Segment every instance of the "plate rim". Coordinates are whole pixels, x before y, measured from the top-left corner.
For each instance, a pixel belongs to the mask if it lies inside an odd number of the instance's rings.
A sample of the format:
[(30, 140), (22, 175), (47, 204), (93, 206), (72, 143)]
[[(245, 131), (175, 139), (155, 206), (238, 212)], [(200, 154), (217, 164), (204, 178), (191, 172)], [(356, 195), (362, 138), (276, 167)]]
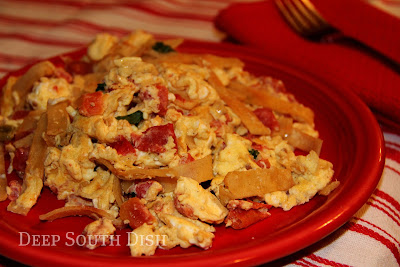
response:
[[(252, 251), (238, 251), (233, 258), (228, 252), (220, 253), (216, 252), (204, 259), (204, 255), (200, 256), (193, 255), (202, 253), (192, 253), (181, 255), (171, 255), (156, 257), (149, 257), (135, 258), (135, 264), (139, 266), (145, 266), (162, 263), (167, 266), (174, 266), (183, 265), (187, 266), (196, 265), (200, 262), (204, 265), (214, 264), (223, 265), (240, 265), (259, 264), (275, 260), (300, 250), (322, 239), (347, 222), (368, 199), (379, 182), (384, 167), (385, 149), (383, 135), (374, 115), (360, 98), (353, 93), (336, 86), (315, 74), (309, 73), (303, 70), (299, 71), (289, 63), (282, 63), (263, 55), (258, 49), (226, 43), (217, 43), (202, 41), (185, 40), (179, 49), (185, 52), (189, 50), (201, 50), (207, 53), (213, 53), (217, 50), (224, 53), (231, 54), (236, 57), (256, 56), (260, 63), (281, 71), (282, 70), (291, 75), (294, 74), (319, 88), (333, 88), (339, 92), (346, 93), (346, 100), (355, 103), (356, 107), (363, 111), (363, 118), (368, 122), (371, 129), (369, 133), (375, 136), (375, 149), (380, 151), (380, 155), (375, 155), (376, 163), (372, 171), (374, 179), (370, 178), (369, 183), (365, 186), (356, 203), (343, 209), (340, 213), (336, 213), (336, 219), (321, 227), (311, 235), (295, 235), (299, 239), (304, 238), (308, 240), (304, 245), (286, 244), (282, 241), (272, 250), (278, 256), (274, 257), (264, 258), (265, 246), (252, 247)], [(19, 247), (11, 243), (12, 238), (6, 238), (13, 235), (9, 232), (5, 232), (1, 225), (3, 223), (0, 219), (0, 231), (4, 237), (0, 239), (0, 250), (2, 255), (26, 264), (38, 265), (43, 263), (43, 259), (48, 263), (58, 264), (62, 266), (67, 266), (71, 264), (78, 266), (84, 266), (88, 263), (97, 263), (101, 265), (124, 264), (132, 263), (132, 259), (125, 258), (118, 260), (111, 257), (103, 257), (87, 255), (79, 255), (79, 257), (66, 257), (67, 253), (56, 251), (50, 251), (50, 253), (43, 253), (41, 247)], [(87, 48), (82, 48), (48, 59), (52, 60), (63, 56), (84, 52)], [(25, 70), (34, 64), (34, 62), (20, 69), (5, 75), (1, 80), (7, 79), (8, 75)], [(21, 253), (25, 255), (24, 260), (18, 257)], [(286, 247), (286, 253), (281, 251), (282, 247)], [(288, 228), (296, 228), (294, 225)], [(327, 215), (324, 211), (325, 216), (332, 217)], [(254, 57), (250, 58), (254, 61)]]

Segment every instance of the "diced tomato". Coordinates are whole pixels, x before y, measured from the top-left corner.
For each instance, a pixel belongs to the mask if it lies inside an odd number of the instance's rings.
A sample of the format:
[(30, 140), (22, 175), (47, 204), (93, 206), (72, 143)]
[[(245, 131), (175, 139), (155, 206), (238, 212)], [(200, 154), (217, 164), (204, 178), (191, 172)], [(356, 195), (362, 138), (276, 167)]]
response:
[(221, 121), (217, 120), (214, 120), (210, 122), (210, 127), (214, 128), (215, 130), (216, 135), (217, 137), (221, 137), (223, 134), (224, 133), (223, 124)]
[(259, 151), (264, 149), (264, 148), (261, 144), (253, 143), (252, 146), (252, 148)]
[(20, 183), (16, 180), (13, 180), (9, 182), (10, 193), (8, 195), (8, 199), (12, 201), (16, 200), (19, 196), (22, 190), (22, 187)]
[(263, 81), (263, 85), (270, 86), (274, 89), (275, 92), (280, 93), (285, 93), (286, 91), (286, 89), (283, 82), (280, 80), (270, 77), (264, 77)]
[(228, 123), (232, 121), (232, 119), (228, 113), (225, 114), (226, 119), (226, 123)]
[(145, 197), (148, 190), (152, 185), (155, 182), (151, 180), (148, 181), (140, 182), (135, 185), (135, 189), (136, 195), (138, 198), (143, 198)]
[(92, 72), (92, 65), (89, 63), (81, 61), (70, 61), (72, 62), (68, 62), (66, 66), (66, 69), (69, 73), (74, 74), (82, 75), (87, 74)]
[(151, 99), (153, 98), (149, 92), (150, 91), (142, 91), (139, 93), (139, 97), (142, 101)]
[(132, 144), (124, 137), (123, 136), (119, 136), (117, 141), (108, 145), (110, 146), (115, 149), (116, 149), (118, 154), (123, 155), (132, 154), (130, 153), (135, 153), (136, 151)]
[(254, 113), (258, 118), (264, 125), (272, 130), (277, 131), (279, 131), (279, 123), (271, 110), (267, 108), (259, 108), (254, 111)]
[(98, 92), (88, 93), (82, 96), (81, 100), (81, 104), (79, 108), (79, 113), (84, 116), (87, 116), (100, 115), (104, 112), (103, 93), (100, 91), (96, 91)]
[(193, 209), (190, 205), (184, 204), (183, 204), (178, 200), (178, 196), (175, 196), (174, 199), (174, 205), (177, 211), (181, 214), (191, 219), (196, 219), (198, 218), (194, 215), (194, 211)]
[(267, 160), (269, 159), (259, 159), (261, 160), (257, 160), (256, 163), (259, 166), (264, 169), (270, 168), (270, 166), (271, 166), (269, 161)]
[(157, 126), (152, 127), (146, 130), (139, 140), (135, 141), (135, 146), (138, 150), (148, 152), (157, 153), (161, 153), (166, 151), (165, 146), (168, 142), (168, 138), (171, 136), (174, 140), (176, 146), (176, 137), (174, 132), (173, 125), (170, 123), (165, 125)]
[(68, 83), (72, 83), (73, 79), (71, 75), (72, 74), (70, 74), (62, 68), (56, 68), (55, 73), (54, 73), (56, 77), (60, 78), (64, 78)]
[(267, 212), (263, 212), (259, 210), (249, 209), (251, 210), (236, 209), (229, 211), (228, 215), (225, 220), (225, 222), (229, 221), (231, 224), (230, 226), (234, 229), (242, 229), (246, 228), (251, 225), (266, 218), (270, 216), (271, 215)]
[(174, 95), (176, 99), (177, 100), (181, 102), (186, 102), (186, 99), (182, 97), (182, 96), (178, 94), (174, 94)]
[[(248, 200), (247, 201), (241, 200), (234, 200), (229, 202), (227, 206), (229, 211), (228, 215), (225, 219), (225, 223), (232, 227), (234, 229), (243, 229), (253, 224), (270, 216), (270, 213), (266, 210), (272, 206), (262, 203), (255, 202)], [(241, 205), (245, 202), (251, 202), (253, 206), (249, 209), (243, 209), (244, 205)]]
[(150, 224), (154, 223), (155, 219), (146, 206), (141, 202), (139, 198), (135, 197), (131, 198), (122, 204), (120, 210), (120, 216), (123, 221), (128, 220), (129, 220), (129, 224), (132, 229), (135, 229), (139, 227), (145, 223)]
[(19, 110), (13, 113), (15, 114), (12, 115), (12, 119), (15, 120), (23, 119), (24, 118), (28, 115), (30, 111), (28, 110)]
[(159, 115), (163, 116), (165, 115), (167, 111), (168, 101), (168, 89), (163, 85), (157, 85), (159, 101), (160, 101), (159, 108)]
[(179, 163), (180, 164), (186, 164), (195, 160), (194, 159), (191, 155), (192, 154), (187, 153), (187, 154), (180, 158)]
[(13, 166), (14, 170), (22, 172), (24, 172), (26, 167), (26, 163), (28, 159), (29, 155), (30, 148), (28, 147), (24, 147), (26, 148), (17, 148), (14, 154), (15, 154), (14, 158), (13, 159)]

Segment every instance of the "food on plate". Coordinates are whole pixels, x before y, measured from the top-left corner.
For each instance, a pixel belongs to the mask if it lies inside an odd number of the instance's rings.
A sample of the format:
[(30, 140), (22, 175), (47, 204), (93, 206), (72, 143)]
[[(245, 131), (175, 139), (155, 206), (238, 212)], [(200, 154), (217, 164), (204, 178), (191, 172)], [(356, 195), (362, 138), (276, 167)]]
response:
[[(85, 55), (78, 60), (64, 55), (56, 60), (39, 62), (22, 75), (8, 77), (1, 93), (0, 142), (0, 201), (9, 198), (8, 211), (26, 216), (38, 201), (43, 187), (48, 187), (59, 200), (65, 200), (65, 206), (41, 215), (40, 220), (50, 221), (68, 216), (89, 216), (95, 220), (83, 229), (83, 235), (108, 244), (118, 229), (131, 228), (130, 248), (132, 256), (153, 255), (157, 248), (170, 249), (176, 246), (186, 248), (193, 245), (205, 249), (211, 248), (217, 224), (241, 230), (272, 215), (267, 211), (274, 207), (288, 211), (293, 207), (307, 202), (317, 194), (328, 195), (340, 184), (332, 179), (334, 171), (331, 163), (319, 157), (322, 145), (314, 125), (314, 112), (298, 102), (293, 95), (287, 92), (282, 81), (266, 76), (258, 77), (244, 70), (244, 63), (238, 59), (205, 54), (189, 54), (177, 52), (182, 39), (158, 41), (148, 33), (138, 31), (121, 38), (105, 33), (99, 34), (89, 46)], [(14, 171), (20, 179), (7, 181), (6, 176)], [(145, 236), (152, 243), (134, 242), (139, 236)], [(95, 249), (99, 245), (85, 244), (88, 249)], [(5, 155), (10, 162), (6, 167)], [(303, 154), (294, 153), (302, 149)]]

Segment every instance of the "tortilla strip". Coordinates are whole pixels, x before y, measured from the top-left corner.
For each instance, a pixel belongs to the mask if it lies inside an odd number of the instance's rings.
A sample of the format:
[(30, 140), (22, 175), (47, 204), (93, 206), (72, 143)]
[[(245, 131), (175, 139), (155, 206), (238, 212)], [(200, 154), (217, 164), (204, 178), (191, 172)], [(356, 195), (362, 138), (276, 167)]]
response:
[(283, 114), (287, 114), (291, 116), (295, 119), (301, 122), (305, 122), (313, 125), (314, 119), (314, 113), (310, 108), (306, 107), (299, 103), (286, 101), (279, 98), (270, 94), (264, 90), (252, 88), (239, 83), (234, 81), (232, 81), (229, 85), (228, 89), (232, 91), (236, 91), (240, 92), (244, 95), (246, 95), (246, 102), (250, 104), (262, 106), (278, 112)]
[(5, 117), (9, 117), (13, 112), (14, 105), (13, 98), (13, 87), (16, 82), (18, 78), (13, 76), (12, 76), (8, 78), (6, 83), (0, 91), (1, 92), (0, 96), (0, 115), (4, 116)]
[(294, 182), (291, 175), (291, 171), (287, 169), (281, 169), (276, 167), (272, 167), (268, 169), (254, 169), (246, 171), (236, 171), (228, 173), (224, 179), (225, 186), (230, 192), (235, 199), (240, 199), (248, 197), (257, 196), (263, 197), (267, 193), (278, 191), (285, 191), (294, 186)]
[(316, 152), (319, 157), (320, 154), (323, 141), (323, 140), (311, 136), (298, 130), (294, 129), (292, 129), (292, 131), (289, 135), (287, 139), (288, 143), (294, 147), (307, 152), (314, 151)]
[(102, 217), (107, 218), (113, 220), (113, 216), (104, 210), (98, 209), (93, 207), (85, 206), (67, 206), (69, 207), (64, 207), (56, 209), (53, 210), (45, 214), (40, 215), (39, 218), (40, 220), (51, 221), (61, 218), (72, 216), (87, 216), (93, 219), (98, 219)]
[(332, 181), (328, 184), (322, 189), (317, 193), (320, 195), (327, 196), (340, 185), (340, 181)]
[(22, 148), (31, 147), (33, 141), (34, 133), (32, 133), (28, 135), (12, 143), (15, 148)]
[(212, 166), (212, 159), (211, 154), (201, 159), (190, 162), (186, 164), (176, 166), (176, 167), (160, 169), (150, 169), (134, 168), (127, 170), (120, 170), (115, 168), (113, 164), (108, 161), (104, 159), (95, 159), (96, 162), (101, 164), (108, 168), (115, 175), (122, 180), (130, 180), (151, 178), (158, 177), (178, 177), (182, 176), (194, 179), (195, 180), (200, 183), (209, 180), (213, 179)]
[(25, 133), (29, 133), (32, 132), (36, 129), (37, 125), (37, 123), (40, 117), (44, 112), (43, 110), (33, 110), (35, 111), (30, 111), (28, 115), (26, 116), (21, 124), (16, 130), (15, 135), (15, 139), (17, 140), (21, 138), (27, 134)]
[(220, 184), (218, 190), (218, 197), (222, 205), (226, 206), (230, 200), (234, 200), (235, 198), (235, 196), (222, 184)]
[(47, 126), (47, 115), (45, 112), (41, 117), (38, 123), (37, 128), (34, 133), (34, 135), (27, 162), (27, 165), (25, 171), (25, 175), (23, 180), (22, 191), (19, 197), (8, 205), (7, 210), (22, 215), (26, 215), (32, 207), (35, 204), (43, 186), (44, 164), (45, 156), (47, 148), (46, 143), (42, 137), (46, 130)]
[(114, 176), (113, 179), (114, 179), (113, 184), (113, 194), (119, 208), (123, 204), (124, 200), (123, 196), (122, 195), (121, 182), (119, 178), (114, 175), (112, 176)]
[(47, 61), (43, 61), (34, 65), (22, 76), (18, 79), (14, 85), (12, 90), (18, 94), (19, 98), (19, 102), (15, 103), (16, 109), (14, 110), (19, 110), (23, 108), (25, 104), (25, 100), (31, 89), (36, 81), (40, 80), (41, 77), (50, 76), (54, 73), (55, 67), (51, 62)]
[(291, 118), (285, 117), (281, 116), (283, 117), (278, 117), (277, 120), (279, 124), (279, 131), (274, 131), (273, 133), (274, 137), (275, 135), (279, 135), (285, 138), (292, 132), (293, 126), (293, 119)]
[(70, 103), (68, 101), (64, 101), (53, 105), (48, 105), (47, 118), (47, 128), (45, 138), (46, 142), (48, 146), (65, 145), (69, 144), (67, 139), (66, 141), (67, 131), (68, 127), (70, 123), (69, 115), (66, 109)]
[(242, 122), (244, 124), (251, 134), (258, 135), (269, 135), (272, 131), (262, 123), (252, 111), (248, 109), (245, 105), (233, 96), (228, 91), (222, 83), (214, 72), (212, 72), (208, 81), (216, 90), (221, 98), (233, 111), (237, 115), (238, 115)]
[(0, 142), (0, 201), (3, 201), (7, 199), (7, 193), (6, 189), (7, 185), (7, 181), (6, 174), (4, 156), (4, 144)]

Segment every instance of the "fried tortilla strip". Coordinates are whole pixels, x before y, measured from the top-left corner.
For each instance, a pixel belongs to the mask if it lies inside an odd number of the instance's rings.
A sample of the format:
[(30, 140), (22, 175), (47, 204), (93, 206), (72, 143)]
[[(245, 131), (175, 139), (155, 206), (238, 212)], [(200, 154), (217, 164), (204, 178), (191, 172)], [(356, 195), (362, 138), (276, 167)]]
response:
[(123, 204), (124, 200), (123, 196), (122, 195), (121, 182), (119, 178), (114, 175), (113, 176), (113, 180), (114, 178), (113, 185), (113, 194), (119, 208)]
[(106, 167), (119, 178), (122, 180), (130, 180), (151, 178), (158, 177), (178, 177), (182, 176), (194, 179), (195, 180), (200, 183), (209, 180), (213, 179), (212, 166), (212, 159), (211, 154), (201, 159), (190, 162), (186, 164), (176, 166), (176, 167), (160, 169), (150, 169), (134, 168), (126, 170), (119, 170), (115, 168), (113, 164), (106, 160), (102, 159), (96, 159), (95, 161), (100, 164), (104, 165)]
[(6, 84), (4, 86), (1, 91), (0, 98), (0, 115), (4, 116), (5, 117), (9, 117), (13, 112), (14, 106), (13, 91), (13, 87), (16, 82), (18, 78), (13, 76), (12, 76), (7, 79), (7, 80)]
[(47, 148), (46, 143), (42, 137), (46, 130), (47, 126), (47, 115), (45, 112), (41, 117), (38, 123), (37, 128), (34, 133), (32, 144), (30, 150), (22, 186), (22, 192), (19, 197), (8, 205), (7, 210), (22, 215), (26, 215), (32, 207), (36, 203), (38, 196), (39, 196), (43, 186), (44, 164), (45, 156)]
[(285, 191), (294, 186), (294, 182), (290, 170), (272, 167), (269, 169), (254, 169), (246, 171), (236, 171), (228, 173), (224, 179), (224, 182), (226, 187), (235, 199), (240, 199), (248, 197), (257, 196), (263, 197), (267, 193), (278, 191)]
[(67, 206), (69, 207), (64, 207), (53, 210), (45, 214), (40, 215), (38, 219), (46, 221), (51, 221), (62, 218), (72, 216), (87, 216), (91, 218), (96, 220), (100, 218), (107, 218), (113, 220), (113, 216), (106, 211), (92, 207), (86, 206)]
[(13, 86), (13, 90), (17, 93), (19, 98), (19, 102), (14, 104), (16, 107), (15, 111), (22, 109), (25, 104), (26, 97), (29, 93), (35, 82), (39, 80), (41, 77), (50, 76), (54, 73), (55, 67), (51, 62), (47, 61), (42, 61), (32, 66), (24, 75), (19, 78)]
[(251, 134), (258, 135), (269, 135), (272, 131), (262, 123), (252, 111), (248, 109), (245, 105), (233, 96), (229, 92), (221, 82), (214, 72), (212, 72), (208, 81), (216, 90), (223, 101), (232, 109), (234, 113), (238, 115), (242, 122), (244, 124)]
[(234, 200), (235, 198), (235, 197), (227, 188), (226, 189), (222, 183), (221, 185), (219, 185), (218, 193), (218, 197), (220, 201), (223, 206), (226, 206), (230, 200)]
[(279, 98), (270, 94), (264, 90), (257, 89), (250, 87), (248, 87), (236, 81), (232, 81), (229, 85), (229, 90), (236, 91), (246, 96), (246, 103), (262, 106), (278, 112), (283, 114), (287, 114), (291, 116), (295, 119), (299, 121), (308, 123), (313, 125), (314, 119), (314, 113), (310, 108), (306, 107), (299, 103), (286, 101)]
[(308, 152), (312, 151), (312, 150), (316, 152), (319, 157), (321, 149), (323, 141), (323, 140), (311, 136), (298, 130), (294, 129), (293, 129), (291, 133), (288, 137), (287, 139), (289, 144), (298, 149)]
[(31, 147), (34, 135), (34, 133), (32, 133), (28, 135), (12, 143), (15, 148), (24, 148)]
[(244, 63), (237, 58), (227, 57), (222, 57), (210, 54), (206, 54), (178, 53), (172, 52), (165, 54), (160, 54), (155, 58), (144, 58), (144, 61), (155, 62), (179, 63), (182, 64), (195, 64), (201, 66), (205, 66), (205, 60), (207, 65), (211, 65), (211, 67), (222, 68), (230, 68), (235, 67), (244, 68)]
[(38, 120), (43, 113), (45, 111), (41, 110), (33, 110), (35, 111), (30, 111), (28, 115), (23, 119), (23, 121), (20, 126), (16, 129), (15, 134), (15, 139), (17, 140), (25, 136), (26, 136), (27, 133), (31, 133), (36, 129)]
[(5, 166), (4, 155), (4, 144), (0, 142), (0, 201), (3, 201), (7, 199), (7, 191), (6, 193), (7, 182)]
[(293, 126), (293, 119), (291, 118), (285, 117), (281, 116), (283, 117), (278, 117), (277, 120), (279, 124), (279, 131), (277, 131), (273, 132), (273, 135), (279, 135), (285, 138), (292, 132)]
[(70, 121), (69, 115), (66, 109), (70, 103), (68, 101), (64, 101), (53, 105), (48, 105), (47, 118), (47, 128), (45, 138), (46, 142), (48, 146), (64, 145), (68, 145), (67, 135), (67, 131)]

